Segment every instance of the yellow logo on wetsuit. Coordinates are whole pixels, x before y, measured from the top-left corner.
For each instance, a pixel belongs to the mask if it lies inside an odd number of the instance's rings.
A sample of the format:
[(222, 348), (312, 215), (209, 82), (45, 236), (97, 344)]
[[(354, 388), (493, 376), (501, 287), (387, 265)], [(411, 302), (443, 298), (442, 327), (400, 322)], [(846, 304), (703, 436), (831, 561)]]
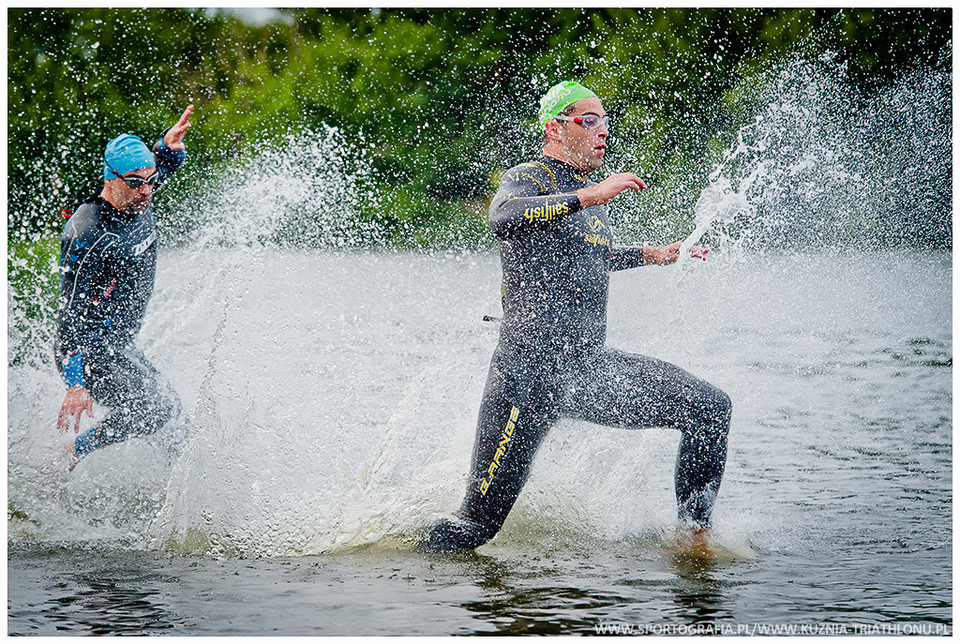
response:
[(567, 204), (562, 202), (553, 204), (547, 203), (543, 206), (535, 208), (527, 208), (524, 213), (524, 217), (531, 223), (535, 220), (541, 220), (546, 221), (553, 220), (560, 216), (568, 213), (570, 209)]
[(600, 245), (609, 246), (609, 238), (605, 236), (599, 235), (593, 235), (587, 234), (584, 238), (586, 242), (595, 245)]
[[(585, 241), (594, 245), (599, 245), (610, 246), (610, 239), (606, 235), (600, 234), (588, 234), (584, 236)], [(606, 229), (606, 226), (595, 214), (589, 224), (590, 228), (596, 233), (599, 233)]]
[(519, 414), (518, 408), (514, 406), (511, 410), (510, 418), (503, 431), (501, 437), (496, 453), (487, 470), (488, 478), (481, 482), (480, 487), (481, 495), (485, 496), (494, 477), (496, 469), (500, 467), (500, 460), (505, 454), (505, 449), (511, 440)]

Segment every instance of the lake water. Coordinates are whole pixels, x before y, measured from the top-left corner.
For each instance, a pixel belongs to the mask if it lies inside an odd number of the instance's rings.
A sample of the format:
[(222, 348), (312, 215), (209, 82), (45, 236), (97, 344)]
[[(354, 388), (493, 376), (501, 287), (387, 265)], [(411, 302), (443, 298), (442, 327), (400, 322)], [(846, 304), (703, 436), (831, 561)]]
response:
[(91, 454), (68, 475), (52, 461), (56, 414), (64, 391), (52, 365), (22, 364), (8, 368), (8, 633), (22, 635), (98, 634), (235, 635), (436, 635), (495, 633), (762, 633), (790, 627), (813, 633), (951, 634), (952, 630), (952, 253), (911, 251), (711, 255), (710, 261), (618, 272), (611, 280), (608, 345), (670, 360), (724, 389), (735, 403), (728, 462), (716, 509), (714, 537), (726, 556), (710, 564), (677, 557), (668, 546), (676, 517), (671, 478), (678, 435), (668, 429), (633, 432), (565, 420), (555, 427), (536, 458), (533, 474), (500, 535), (474, 553), (451, 556), (416, 555), (407, 544), (420, 529), (460, 504), (484, 379), (499, 327), (482, 316), (499, 314), (499, 259), (491, 253), (443, 254), (282, 251), (244, 247), (161, 254), (157, 288), (139, 341), (145, 352), (174, 383), (189, 414), (193, 434), (181, 458), (169, 463), (157, 447), (140, 439)]

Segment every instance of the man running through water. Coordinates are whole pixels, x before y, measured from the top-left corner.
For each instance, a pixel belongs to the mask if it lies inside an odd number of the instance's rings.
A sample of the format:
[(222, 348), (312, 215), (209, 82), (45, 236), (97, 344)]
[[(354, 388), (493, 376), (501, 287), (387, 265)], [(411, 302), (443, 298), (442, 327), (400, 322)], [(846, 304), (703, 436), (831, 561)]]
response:
[[(68, 218), (61, 240), (61, 291), (55, 347), (55, 363), (68, 389), (59, 414), (58, 427), (62, 434), (72, 429), (76, 434), (83, 412), (93, 417), (92, 400), (112, 409), (100, 423), (76, 437), (65, 447), (70, 455), (70, 469), (83, 456), (95, 450), (137, 436), (151, 435), (180, 414), (180, 402), (174, 390), (134, 344), (154, 286), (158, 236), (150, 205), (152, 194), (183, 164), (186, 154), (183, 138), (190, 125), (191, 104), (174, 127), (167, 129), (151, 151), (141, 139), (124, 133), (107, 144), (104, 155), (104, 187), (99, 194), (88, 199)], [(176, 436), (173, 441), (167, 445), (176, 450)]]
[[(541, 100), (539, 119), (544, 135), (544, 154), (540, 159), (511, 168), (504, 174), (489, 211), (490, 224), (500, 243), (505, 292), (499, 344), (493, 356), (482, 401), (467, 493), (454, 519), (445, 519), (434, 525), (418, 546), (423, 552), (469, 551), (489, 541), (498, 532), (528, 477), (533, 456), (550, 429), (561, 416), (624, 428), (672, 427), (682, 432), (674, 471), (682, 543), (705, 553), (711, 514), (724, 470), (731, 404), (727, 394), (671, 364), (645, 356), (626, 353), (605, 347), (608, 272), (645, 265), (674, 263), (679, 258), (680, 242), (662, 247), (615, 247), (605, 204), (625, 189), (645, 190), (644, 182), (632, 173), (615, 174), (596, 184), (586, 178), (601, 166), (607, 144), (609, 120), (597, 95), (576, 82), (556, 84)], [(690, 248), (691, 255), (705, 259), (706, 249)]]

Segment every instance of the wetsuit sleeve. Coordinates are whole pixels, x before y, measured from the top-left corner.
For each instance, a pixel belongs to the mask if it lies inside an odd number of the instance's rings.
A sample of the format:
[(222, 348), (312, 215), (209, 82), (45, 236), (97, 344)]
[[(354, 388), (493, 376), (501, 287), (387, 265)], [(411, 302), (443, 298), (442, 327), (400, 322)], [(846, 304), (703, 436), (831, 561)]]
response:
[(491, 203), (489, 214), (491, 228), (495, 236), (501, 238), (521, 237), (531, 232), (551, 227), (564, 217), (581, 209), (580, 200), (576, 193), (550, 193), (550, 187), (556, 184), (543, 168), (534, 164), (524, 164), (507, 171), (501, 180), (498, 191)]
[(610, 271), (616, 271), (634, 268), (644, 265), (643, 250), (643, 246), (638, 247), (613, 247), (610, 251), (608, 266)]
[[(66, 367), (71, 366), (70, 373), (80, 375), (80, 382), (75, 384), (82, 384), (82, 349), (91, 346), (95, 343), (103, 324), (103, 314), (99, 309), (102, 300), (109, 298), (116, 284), (102, 269), (104, 255), (116, 240), (116, 235), (100, 234), (91, 227), (86, 228), (82, 225), (77, 228), (68, 226), (61, 240), (61, 288), (60, 311), (58, 318), (58, 348)], [(97, 207), (85, 204), (84, 208)]]
[(157, 164), (160, 175), (156, 189), (159, 189), (182, 165), (186, 157), (186, 150), (172, 150), (164, 143), (163, 138), (167, 131), (165, 131), (154, 147), (153, 151)]

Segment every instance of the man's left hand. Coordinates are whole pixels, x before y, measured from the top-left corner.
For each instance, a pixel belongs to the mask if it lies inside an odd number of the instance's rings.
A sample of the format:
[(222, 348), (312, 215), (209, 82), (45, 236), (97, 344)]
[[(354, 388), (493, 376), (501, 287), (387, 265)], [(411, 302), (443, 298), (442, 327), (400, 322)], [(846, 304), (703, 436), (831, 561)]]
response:
[[(679, 259), (680, 249), (683, 242), (676, 242), (670, 245), (659, 247), (649, 247), (645, 249), (644, 256), (648, 260), (644, 263), (662, 265), (666, 265), (674, 263)], [(691, 256), (705, 260), (709, 249), (696, 246), (692, 246), (688, 249)]]
[(194, 109), (194, 105), (189, 105), (184, 112), (177, 124), (170, 128), (164, 136), (164, 142), (167, 147), (172, 150), (185, 150), (185, 145), (183, 142), (183, 138), (190, 125), (189, 119)]

